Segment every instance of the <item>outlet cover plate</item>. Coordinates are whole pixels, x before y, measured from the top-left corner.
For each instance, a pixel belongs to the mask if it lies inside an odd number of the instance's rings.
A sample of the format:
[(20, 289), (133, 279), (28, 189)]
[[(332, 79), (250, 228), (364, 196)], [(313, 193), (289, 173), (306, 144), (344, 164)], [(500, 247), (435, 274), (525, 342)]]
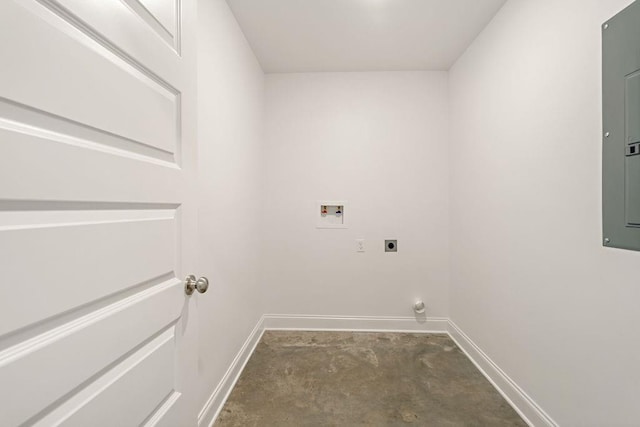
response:
[(398, 249), (397, 240), (385, 240), (385, 252), (397, 252)]

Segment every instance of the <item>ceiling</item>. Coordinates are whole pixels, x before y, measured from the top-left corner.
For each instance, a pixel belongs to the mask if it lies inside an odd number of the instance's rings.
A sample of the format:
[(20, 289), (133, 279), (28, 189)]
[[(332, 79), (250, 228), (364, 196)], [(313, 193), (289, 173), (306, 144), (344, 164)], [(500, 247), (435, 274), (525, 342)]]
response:
[(391, 70), (448, 70), (497, 12), (506, 0), (227, 0), (265, 72), (358, 71)]

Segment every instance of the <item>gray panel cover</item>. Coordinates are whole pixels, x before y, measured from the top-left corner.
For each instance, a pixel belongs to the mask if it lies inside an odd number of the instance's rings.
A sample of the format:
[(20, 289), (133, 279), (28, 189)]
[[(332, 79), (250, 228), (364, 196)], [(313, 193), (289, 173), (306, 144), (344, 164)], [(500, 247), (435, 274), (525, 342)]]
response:
[(640, 141), (640, 2), (636, 1), (602, 26), (603, 54), (603, 131), (610, 134), (603, 137), (603, 243), (608, 246), (627, 249), (640, 250), (640, 155), (628, 155), (628, 145)]

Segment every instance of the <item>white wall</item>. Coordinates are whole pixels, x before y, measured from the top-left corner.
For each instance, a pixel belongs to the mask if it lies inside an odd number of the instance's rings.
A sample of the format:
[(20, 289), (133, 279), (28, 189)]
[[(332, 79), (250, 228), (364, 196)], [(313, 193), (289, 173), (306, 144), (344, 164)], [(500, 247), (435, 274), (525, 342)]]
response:
[(206, 295), (198, 296), (199, 334), (200, 338), (199, 373), (201, 384), (198, 408), (203, 406), (264, 311), (261, 302), (261, 282), (259, 278), (261, 215), (262, 210), (260, 205), (263, 171), (263, 143), (264, 75), (227, 5), (224, 0), (199, 0), (199, 168), (201, 187), (199, 222), (200, 241), (198, 242), (200, 274), (210, 278), (210, 288)]
[[(412, 316), (412, 302), (418, 295), (427, 301), (429, 316), (448, 316), (448, 244), (448, 145), (447, 74), (443, 72), (373, 72), (354, 73), (270, 74), (266, 80), (266, 186), (263, 212), (265, 229), (264, 262), (265, 305), (267, 313), (369, 316)], [(345, 230), (316, 229), (316, 200), (347, 200), (345, 215), (349, 227)], [(384, 239), (398, 239), (398, 254), (384, 254)], [(356, 253), (356, 238), (366, 238), (366, 253)]]
[(640, 417), (640, 344), (637, 339), (640, 320), (640, 253), (601, 247), (601, 61), (600, 24), (628, 4), (631, 0), (510, 0), (450, 72), (452, 148), (452, 267), (451, 312), (454, 321), (561, 426), (636, 426)]

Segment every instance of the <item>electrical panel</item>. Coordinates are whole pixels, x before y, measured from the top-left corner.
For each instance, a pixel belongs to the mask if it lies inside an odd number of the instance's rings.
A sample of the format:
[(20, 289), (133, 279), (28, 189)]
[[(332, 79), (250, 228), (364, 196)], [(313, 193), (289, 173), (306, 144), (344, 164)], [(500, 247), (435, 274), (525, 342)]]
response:
[(640, 2), (636, 1), (607, 22), (602, 26), (603, 114), (603, 242), (604, 246), (636, 250), (640, 250)]

